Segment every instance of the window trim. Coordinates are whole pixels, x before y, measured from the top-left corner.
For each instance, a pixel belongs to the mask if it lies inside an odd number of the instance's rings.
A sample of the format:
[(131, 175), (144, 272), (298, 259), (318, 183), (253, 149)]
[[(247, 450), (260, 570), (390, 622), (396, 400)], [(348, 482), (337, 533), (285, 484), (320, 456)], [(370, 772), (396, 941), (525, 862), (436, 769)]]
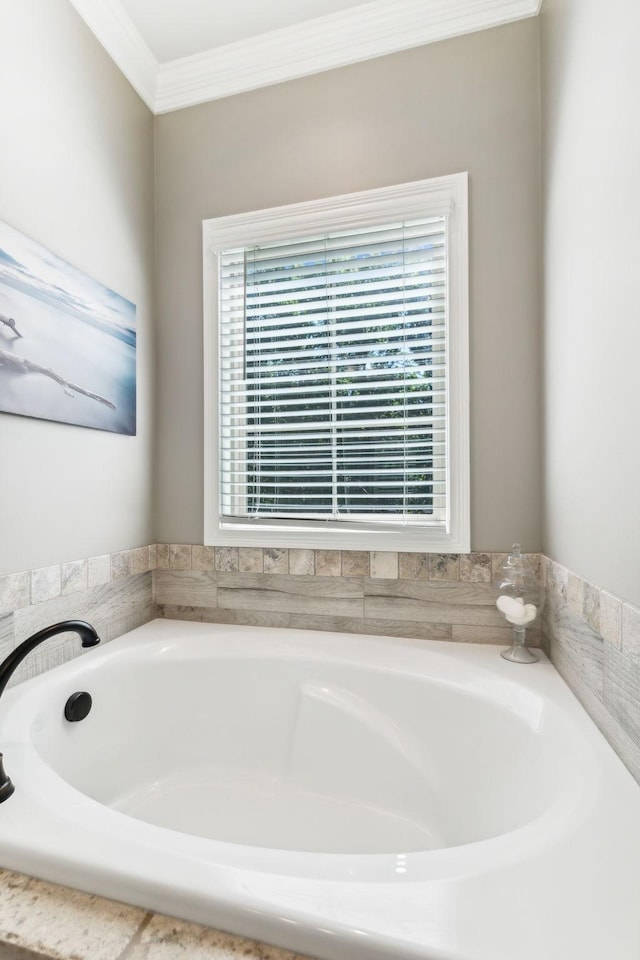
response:
[[(469, 553), (470, 545), (469, 345), (468, 246), (468, 173), (459, 174), (252, 212), (203, 220), (204, 368), (204, 544), (214, 545), (271, 546), (297, 548)], [(222, 526), (218, 512), (219, 494), (218, 459), (218, 358), (217, 354), (218, 252), (229, 248), (292, 239), (314, 232), (339, 230), (394, 221), (444, 215), (448, 217), (447, 241), (448, 245), (448, 410), (447, 427), (450, 474), (447, 530), (400, 523), (377, 530), (323, 529), (321, 520), (310, 529), (308, 524), (252, 526), (251, 522)]]

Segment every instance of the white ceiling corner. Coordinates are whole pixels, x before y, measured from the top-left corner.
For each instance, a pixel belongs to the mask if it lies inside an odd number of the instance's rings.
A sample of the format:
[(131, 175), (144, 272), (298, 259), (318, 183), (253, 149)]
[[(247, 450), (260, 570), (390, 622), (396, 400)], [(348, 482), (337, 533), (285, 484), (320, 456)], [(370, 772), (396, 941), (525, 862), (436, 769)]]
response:
[(159, 62), (126, 11), (126, 0), (71, 0), (72, 4), (141, 97), (154, 113), (162, 113), (350, 64), (432, 42), (534, 16), (539, 13), (542, 0), (371, 0), (343, 10), (166, 62)]

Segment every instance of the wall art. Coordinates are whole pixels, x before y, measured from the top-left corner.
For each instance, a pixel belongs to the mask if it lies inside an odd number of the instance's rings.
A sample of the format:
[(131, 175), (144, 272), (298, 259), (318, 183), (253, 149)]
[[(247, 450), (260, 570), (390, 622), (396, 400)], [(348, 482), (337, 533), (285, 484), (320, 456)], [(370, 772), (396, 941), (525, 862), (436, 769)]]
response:
[(78, 425), (128, 435), (136, 434), (136, 306), (100, 282), (90, 277), (13, 228), (0, 221), (0, 412)]

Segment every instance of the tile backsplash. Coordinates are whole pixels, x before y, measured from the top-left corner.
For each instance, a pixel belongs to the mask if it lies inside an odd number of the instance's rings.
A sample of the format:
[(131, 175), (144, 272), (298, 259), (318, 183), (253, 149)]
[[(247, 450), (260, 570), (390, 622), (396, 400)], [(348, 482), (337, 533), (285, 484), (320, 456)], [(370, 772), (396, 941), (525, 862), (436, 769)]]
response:
[[(489, 583), (497, 577), (507, 553), (476, 552), (465, 554), (404, 553), (384, 551), (323, 550), (192, 545), (186, 544), (156, 544), (154, 548), (154, 568), (161, 570), (184, 570), (311, 575), (327, 577), (360, 576), (382, 579), (408, 579)], [(529, 555), (539, 567), (539, 555)]]
[[(378, 634), (472, 642), (510, 642), (512, 632), (494, 606), (497, 592), (493, 582), (506, 555), (479, 551), (468, 555), (267, 548), (254, 548), (176, 544), (157, 544), (156, 548), (155, 597), (159, 615), (179, 619)], [(531, 630), (531, 643), (540, 644), (540, 631)]]
[(640, 609), (608, 591), (582, 578), (556, 562), (542, 558), (547, 595), (543, 624), (544, 647), (559, 672), (636, 779), (640, 783)]
[[(103, 641), (108, 641), (152, 619), (157, 615), (153, 600), (152, 570), (155, 565), (155, 544), (113, 554), (72, 561), (0, 577), (0, 660), (31, 634), (51, 624), (67, 619), (86, 619), (95, 626)], [(59, 635), (36, 649), (22, 662), (10, 682), (19, 682), (80, 654), (82, 649), (77, 636), (72, 633)]]

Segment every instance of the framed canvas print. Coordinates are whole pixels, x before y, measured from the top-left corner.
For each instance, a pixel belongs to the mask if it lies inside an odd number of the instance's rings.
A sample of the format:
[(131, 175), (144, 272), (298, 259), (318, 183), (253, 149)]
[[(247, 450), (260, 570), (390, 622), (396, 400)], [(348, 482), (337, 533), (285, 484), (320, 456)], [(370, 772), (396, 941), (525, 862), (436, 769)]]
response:
[(10, 226), (0, 222), (0, 412), (56, 421), (129, 435), (136, 434), (136, 306), (98, 281), (88, 276)]

